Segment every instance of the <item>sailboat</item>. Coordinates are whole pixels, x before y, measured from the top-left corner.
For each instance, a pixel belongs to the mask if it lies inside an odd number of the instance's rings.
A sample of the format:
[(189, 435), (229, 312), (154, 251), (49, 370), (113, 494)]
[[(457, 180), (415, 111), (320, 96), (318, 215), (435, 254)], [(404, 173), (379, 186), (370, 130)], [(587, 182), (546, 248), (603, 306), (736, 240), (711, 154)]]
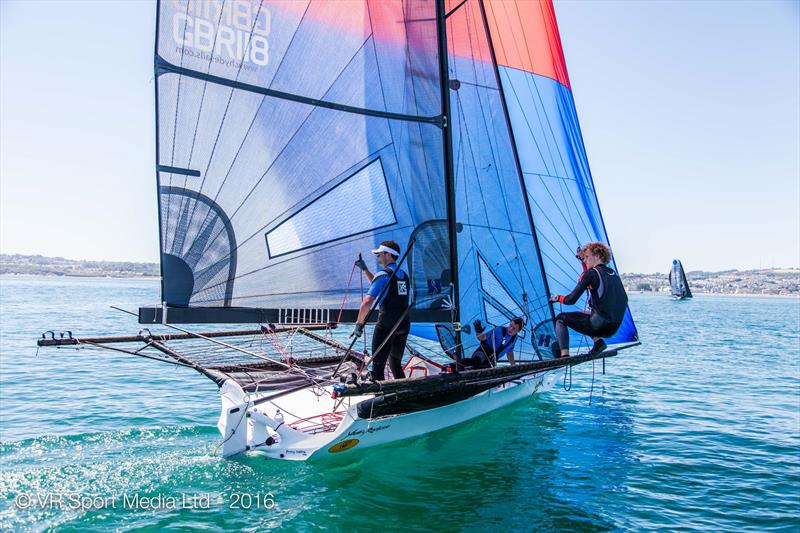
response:
[(671, 295), (674, 300), (680, 300), (692, 298), (692, 295), (684, 269), (680, 260), (674, 258), (669, 275), (670, 286), (671, 290)]
[[(137, 320), (145, 327), (136, 336), (82, 337), (48, 332), (38, 343), (43, 346), (104, 348), (191, 368), (220, 386), (222, 454), (227, 457), (246, 452), (287, 460), (318, 459), (422, 435), (458, 424), (547, 390), (570, 366), (615, 355), (639, 342), (630, 310), (604, 353), (583, 353), (588, 339), (573, 334), (572, 356), (553, 359), (554, 310), (550, 295), (569, 292), (583, 270), (573, 251), (588, 241), (608, 241), (587, 160), (551, 1), (495, 0), (210, 1), (178, 0), (158, 3), (155, 62), (157, 176), (161, 255), (161, 305), (139, 307)], [(374, 382), (365, 377), (371, 355), (336, 326), (355, 322), (360, 301), (354, 258), (388, 238), (402, 244), (399, 267), (409, 273), (412, 329), (402, 379)], [(526, 322), (515, 347), (515, 362), (477, 370), (460, 369), (457, 361), (480, 345), (470, 324), (502, 325), (518, 315)], [(245, 324), (201, 333), (187, 328), (187, 324)], [(154, 326), (167, 326), (172, 333), (153, 333)]]

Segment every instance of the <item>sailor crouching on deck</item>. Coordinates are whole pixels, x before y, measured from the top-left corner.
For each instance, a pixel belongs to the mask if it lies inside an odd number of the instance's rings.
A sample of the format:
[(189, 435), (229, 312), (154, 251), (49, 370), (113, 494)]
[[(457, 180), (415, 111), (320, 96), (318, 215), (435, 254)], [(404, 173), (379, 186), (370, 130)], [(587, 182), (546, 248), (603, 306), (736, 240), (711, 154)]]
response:
[(470, 358), (462, 359), (462, 364), (469, 369), (475, 369), (490, 368), (496, 365), (501, 358), (506, 357), (511, 365), (515, 364), (513, 349), (515, 345), (518, 332), (524, 328), (524, 322), (522, 318), (516, 317), (506, 326), (499, 326), (486, 331), (480, 320), (473, 321), (473, 325), (477, 338), (481, 343)]
[[(372, 275), (363, 259), (359, 258), (356, 264), (364, 273), (371, 284), (362, 301), (353, 335), (358, 337), (362, 334), (367, 317), (374, 301), (378, 299), (379, 310), (377, 322), (373, 333), (372, 342), (373, 361), (372, 366), (372, 380), (381, 381), (385, 379), (385, 366), (388, 360), (394, 379), (405, 378), (402, 366), (402, 360), (410, 327), (410, 319), (408, 315), (410, 282), (407, 274), (397, 266), (396, 262), (400, 254), (400, 245), (394, 241), (383, 241), (372, 253), (376, 255), (381, 270)], [(394, 278), (391, 274), (396, 271)]]
[(596, 354), (605, 350), (606, 344), (602, 337), (612, 337), (619, 328), (624, 318), (628, 300), (623, 284), (618, 274), (606, 265), (611, 261), (611, 250), (602, 242), (592, 242), (578, 249), (576, 257), (582, 261), (584, 270), (576, 286), (570, 294), (563, 296), (555, 295), (551, 296), (551, 302), (569, 305), (575, 304), (584, 292), (589, 290), (589, 300), (590, 312), (570, 312), (558, 314), (555, 318), (555, 331), (557, 342), (553, 344), (554, 356), (569, 357), (569, 328), (593, 338), (594, 345), (588, 354)]

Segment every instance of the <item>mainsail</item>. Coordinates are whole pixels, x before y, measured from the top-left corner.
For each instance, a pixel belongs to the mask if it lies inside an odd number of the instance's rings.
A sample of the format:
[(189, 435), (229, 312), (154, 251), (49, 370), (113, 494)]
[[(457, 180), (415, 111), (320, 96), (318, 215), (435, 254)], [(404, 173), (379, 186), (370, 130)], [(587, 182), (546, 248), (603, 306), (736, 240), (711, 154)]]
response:
[(672, 296), (679, 299), (692, 298), (692, 294), (681, 261), (674, 258), (669, 275), (669, 278)]
[[(577, 245), (596, 240), (608, 242), (582, 141), (551, 1), (479, 0), (363, 0), (341, 1), (170, 0), (159, 3), (156, 61), (158, 169), (162, 263), (162, 298), (173, 322), (217, 322), (278, 321), (289, 308), (310, 309), (308, 316), (320, 321), (320, 310), (354, 310), (359, 302), (343, 300), (353, 259), (382, 239), (394, 239), (410, 252), (406, 260), (412, 281), (414, 322), (501, 323), (522, 315), (530, 327), (538, 325), (534, 342), (549, 345), (554, 311), (547, 301), (551, 293), (568, 293), (581, 273), (573, 254)], [(612, 343), (636, 340), (636, 330), (629, 313)], [(140, 309), (141, 322), (163, 320), (160, 309)], [(472, 334), (461, 338), (466, 350), (478, 343)]]
[[(443, 155), (435, 6), (434, 2), (216, 1), (181, 0), (160, 2), (156, 50), (158, 173), (164, 303), (171, 307), (205, 310), (205, 314), (185, 312), (186, 321), (230, 321), (221, 310), (240, 308), (339, 308), (356, 253), (373, 248), (377, 240), (393, 239), (407, 246), (416, 231), (437, 244), (414, 256), (414, 276), (438, 281), (449, 264), (450, 247), (446, 229), (433, 222), (447, 219), (443, 171)], [(416, 285), (417, 307), (431, 307), (436, 302), (425, 298), (428, 286)]]

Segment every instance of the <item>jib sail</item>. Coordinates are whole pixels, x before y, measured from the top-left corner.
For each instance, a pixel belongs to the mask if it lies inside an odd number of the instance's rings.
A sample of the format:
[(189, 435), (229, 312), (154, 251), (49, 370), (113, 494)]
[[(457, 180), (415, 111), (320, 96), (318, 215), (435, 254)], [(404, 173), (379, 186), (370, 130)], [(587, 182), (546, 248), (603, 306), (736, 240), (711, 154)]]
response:
[[(570, 292), (581, 272), (580, 263), (574, 258), (576, 247), (591, 241), (609, 242), (602, 218), (586, 154), (571, 90), (553, 6), (551, 0), (526, 1), (520, 0), (475, 0), (483, 4), (503, 94), (503, 101), (509, 120), (523, 181), (527, 203), (530, 208), (547, 285), (551, 293), (564, 294)], [(610, 342), (628, 342), (638, 338), (629, 310), (621, 327)], [(585, 299), (575, 304), (578, 309), (584, 309)]]

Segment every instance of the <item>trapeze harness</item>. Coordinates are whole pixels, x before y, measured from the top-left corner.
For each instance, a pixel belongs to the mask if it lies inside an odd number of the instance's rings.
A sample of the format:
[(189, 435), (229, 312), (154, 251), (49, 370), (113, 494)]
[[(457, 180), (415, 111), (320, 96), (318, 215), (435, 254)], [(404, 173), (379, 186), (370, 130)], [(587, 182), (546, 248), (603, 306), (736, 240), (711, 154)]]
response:
[(580, 333), (596, 337), (610, 337), (618, 330), (624, 318), (627, 307), (628, 298), (619, 275), (612, 269), (604, 265), (600, 265), (584, 272), (581, 276), (577, 285), (570, 294), (559, 298), (559, 302), (568, 305), (575, 304), (585, 290), (589, 289), (589, 305), (591, 309), (591, 313), (579, 312), (560, 313), (556, 318), (556, 332), (560, 346), (568, 346), (568, 333), (565, 328), (559, 328), (559, 322)]
[(377, 321), (377, 325), (390, 330), (394, 327), (405, 313), (405, 315), (395, 331), (397, 333), (408, 333), (410, 329), (410, 319), (406, 311), (409, 306), (409, 281), (406, 274), (403, 270), (398, 270), (396, 275), (392, 278), (393, 270), (385, 266), (375, 277), (386, 275), (390, 280), (384, 297), (380, 304)]

